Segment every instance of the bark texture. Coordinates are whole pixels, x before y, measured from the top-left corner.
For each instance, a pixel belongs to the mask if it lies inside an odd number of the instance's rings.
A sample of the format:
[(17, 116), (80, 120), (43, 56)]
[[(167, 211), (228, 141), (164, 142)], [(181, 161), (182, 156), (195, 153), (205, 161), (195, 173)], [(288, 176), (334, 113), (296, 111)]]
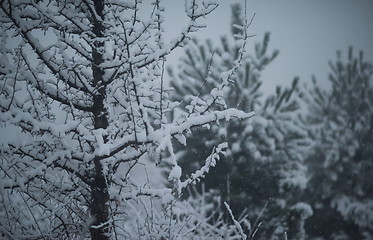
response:
[[(103, 37), (104, 27), (102, 21), (104, 18), (104, 0), (95, 0), (94, 5), (97, 16), (92, 16), (93, 24), (93, 32), (99, 40), (94, 43), (94, 47), (92, 51), (93, 63), (93, 84), (98, 90), (93, 99), (94, 103), (93, 105), (94, 127), (96, 129), (106, 129), (108, 126), (107, 113), (104, 105), (104, 101), (106, 97), (105, 91), (106, 91), (103, 79), (104, 72), (100, 67), (100, 65), (103, 61), (103, 43), (101, 39)], [(94, 220), (91, 225), (90, 231), (92, 240), (109, 240), (110, 230), (108, 223), (109, 217), (109, 196), (107, 183), (103, 172), (102, 165), (99, 158), (95, 156), (94, 162), (95, 170), (91, 187), (91, 199), (90, 212)]]

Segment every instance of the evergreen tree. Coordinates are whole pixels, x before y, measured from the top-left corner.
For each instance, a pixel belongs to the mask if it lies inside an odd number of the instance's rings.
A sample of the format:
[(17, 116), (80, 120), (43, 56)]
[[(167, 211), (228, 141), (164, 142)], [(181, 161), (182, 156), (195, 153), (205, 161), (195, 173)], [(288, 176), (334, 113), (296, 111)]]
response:
[[(203, 163), (196, 160), (208, 155), (211, 148), (215, 143), (224, 139), (230, 146), (227, 156), (213, 169), (209, 178), (205, 180), (206, 188), (219, 189), (224, 201), (229, 202), (234, 212), (238, 214), (247, 209), (251, 219), (260, 218), (264, 223), (261, 230), (256, 233), (263, 239), (269, 239), (277, 235), (283, 235), (289, 226), (286, 225), (295, 219), (291, 212), (295, 212), (300, 216), (297, 221), (302, 221), (313, 212), (307, 204), (298, 204), (299, 193), (306, 187), (307, 182), (306, 169), (303, 164), (303, 156), (308, 144), (307, 134), (299, 120), (300, 108), (300, 92), (298, 88), (298, 80), (295, 78), (290, 88), (278, 87), (275, 94), (271, 95), (262, 103), (260, 87), (262, 82), (260, 76), (261, 71), (278, 55), (278, 50), (268, 54), (268, 46), (270, 34), (266, 33), (262, 42), (255, 45), (255, 56), (244, 55), (241, 66), (236, 71), (231, 83), (224, 91), (226, 105), (215, 105), (219, 109), (234, 106), (242, 110), (255, 110), (256, 116), (254, 120), (241, 122), (233, 122), (217, 127), (212, 126), (210, 130), (201, 128), (192, 132), (187, 149), (177, 153), (181, 156), (181, 163), (186, 174)], [(199, 95), (203, 99), (210, 90), (217, 87), (221, 82), (219, 73), (226, 71), (231, 68), (238, 53), (237, 42), (233, 40), (241, 34), (240, 29), (242, 22), (240, 7), (232, 6), (233, 22), (232, 37), (225, 36), (221, 37), (219, 46), (215, 48), (210, 40), (203, 42), (193, 39), (186, 45), (186, 52), (177, 74), (169, 70), (172, 80), (171, 85), (175, 90), (172, 97), (185, 104), (195, 100), (181, 97), (188, 93)], [(289, 234), (289, 239), (295, 239), (295, 231), (292, 238)], [(258, 228), (258, 221), (253, 229)]]
[(341, 53), (337, 52), (337, 58), (336, 62), (330, 62), (331, 72), (329, 76), (329, 81), (332, 90), (325, 90), (313, 79), (314, 85), (306, 97), (308, 104), (308, 111), (307, 125), (309, 125), (309, 131), (315, 143), (312, 153), (307, 162), (312, 174), (306, 197), (312, 201), (315, 213), (307, 224), (309, 233), (315, 236), (322, 236), (328, 239), (373, 239), (373, 187), (371, 180), (373, 173), (373, 74), (372, 63), (365, 61), (361, 51), (358, 57), (354, 57), (352, 47), (348, 51), (348, 61), (343, 61)]

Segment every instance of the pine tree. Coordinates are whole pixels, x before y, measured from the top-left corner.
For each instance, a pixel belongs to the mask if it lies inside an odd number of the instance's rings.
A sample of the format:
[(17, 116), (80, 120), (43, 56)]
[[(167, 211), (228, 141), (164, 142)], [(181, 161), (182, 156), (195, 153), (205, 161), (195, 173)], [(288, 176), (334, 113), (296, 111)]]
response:
[(373, 73), (372, 63), (363, 59), (362, 51), (356, 58), (353, 54), (353, 50), (351, 46), (348, 52), (347, 61), (343, 60), (341, 52), (337, 52), (337, 58), (336, 62), (330, 62), (331, 72), (329, 76), (330, 90), (326, 90), (313, 78), (314, 85), (307, 96), (309, 114), (306, 120), (311, 135), (315, 143), (312, 153), (307, 162), (312, 174), (306, 197), (311, 200), (316, 214), (309, 221), (307, 230), (315, 236), (322, 236), (328, 239), (339, 239), (343, 237), (347, 239), (369, 239), (373, 238), (373, 187), (370, 180), (373, 175)]
[[(267, 239), (273, 235), (283, 234), (287, 227), (286, 222), (292, 206), (298, 203), (298, 195), (305, 187), (307, 183), (306, 169), (303, 164), (303, 154), (308, 144), (307, 133), (299, 120), (300, 108), (300, 92), (298, 88), (298, 79), (294, 80), (290, 88), (278, 87), (275, 94), (270, 96), (262, 102), (261, 83), (260, 73), (278, 55), (278, 51), (267, 54), (270, 34), (266, 33), (262, 42), (255, 45), (255, 56), (245, 55), (242, 66), (238, 68), (233, 77), (234, 81), (224, 91), (227, 100), (225, 105), (217, 105), (217, 109), (234, 106), (242, 110), (252, 110), (256, 111), (256, 116), (252, 121), (233, 122), (209, 129), (199, 129), (192, 132), (187, 149), (179, 152), (186, 174), (203, 163), (194, 160), (207, 155), (212, 145), (223, 139), (230, 145), (227, 156), (213, 169), (209, 178), (204, 181), (207, 188), (219, 189), (224, 201), (229, 202), (235, 213), (241, 213), (246, 209), (253, 220), (258, 217), (265, 222), (258, 234), (262, 239)], [(211, 40), (201, 42), (195, 39), (191, 40), (186, 46), (185, 55), (177, 73), (169, 70), (172, 80), (171, 85), (175, 90), (172, 96), (183, 104), (187, 104), (191, 99), (181, 98), (187, 93), (197, 94), (203, 98), (210, 90), (220, 84), (218, 73), (223, 72), (232, 67), (233, 59), (238, 55), (238, 49), (234, 39), (241, 34), (240, 26), (243, 22), (241, 16), (240, 9), (237, 5), (232, 8), (234, 26), (231, 37), (225, 36), (221, 37), (219, 46), (214, 48)], [(297, 208), (298, 213), (304, 210), (307, 217), (311, 214), (308, 204), (304, 209)], [(258, 221), (253, 229), (257, 228)]]

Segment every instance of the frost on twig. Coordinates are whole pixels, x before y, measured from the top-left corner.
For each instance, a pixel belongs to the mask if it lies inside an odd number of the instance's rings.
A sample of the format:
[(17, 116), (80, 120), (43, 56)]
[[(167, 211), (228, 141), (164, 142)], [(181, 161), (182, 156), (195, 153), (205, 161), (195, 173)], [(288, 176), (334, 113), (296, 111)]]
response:
[(229, 206), (225, 201), (224, 204), (231, 218), (234, 223), (234, 224), (238, 230), (241, 236), (241, 238), (242, 240), (246, 240), (247, 239), (247, 235), (244, 233), (242, 228), (239, 222), (235, 219), (231, 210)]

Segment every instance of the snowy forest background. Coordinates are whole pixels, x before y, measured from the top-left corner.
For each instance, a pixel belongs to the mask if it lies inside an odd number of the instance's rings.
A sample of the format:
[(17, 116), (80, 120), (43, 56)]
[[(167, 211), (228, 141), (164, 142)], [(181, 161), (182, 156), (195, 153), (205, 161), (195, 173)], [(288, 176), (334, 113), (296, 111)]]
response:
[[(277, 50), (270, 50), (271, 35), (267, 32), (262, 39), (253, 38), (250, 27), (255, 17), (247, 14), (248, 2), (231, 6), (231, 30), (217, 41), (198, 39), (198, 31), (205, 26), (205, 18), (219, 6), (215, 1), (185, 0), (185, 14), (189, 20), (186, 26), (180, 28), (171, 41), (165, 41), (163, 26), (165, 6), (159, 1), (107, 1), (101, 0), (67, 1), (19, 1), (3, 0), (1, 4), (0, 75), (0, 121), (4, 132), (11, 132), (13, 136), (1, 136), (0, 180), (0, 234), (2, 239), (297, 239), (373, 239), (373, 90), (373, 64), (364, 59), (363, 53), (346, 46), (331, 57), (329, 79), (314, 79), (306, 85), (295, 76), (290, 85), (279, 85), (274, 92), (263, 94), (263, 72), (281, 53)], [(176, 49), (181, 50), (180, 62), (170, 64), (166, 58)], [(255, 42), (254, 52), (247, 50)]]

